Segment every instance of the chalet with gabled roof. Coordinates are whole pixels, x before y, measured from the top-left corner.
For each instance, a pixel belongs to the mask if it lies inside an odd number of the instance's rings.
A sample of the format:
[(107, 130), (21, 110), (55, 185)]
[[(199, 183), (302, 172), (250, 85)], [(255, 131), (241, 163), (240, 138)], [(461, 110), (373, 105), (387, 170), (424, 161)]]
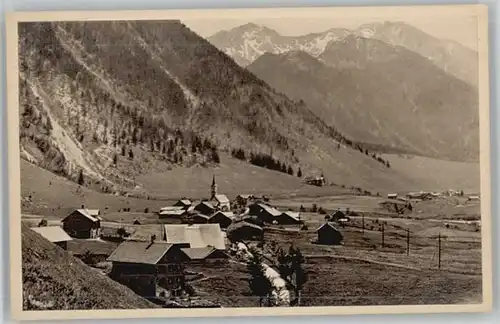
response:
[(205, 215), (211, 215), (215, 213), (216, 209), (212, 203), (207, 201), (202, 201), (194, 207), (194, 211), (198, 212)]
[(251, 215), (256, 216), (262, 221), (266, 223), (273, 223), (282, 213), (276, 209), (275, 208), (263, 203), (255, 203), (249, 206), (249, 214)]
[(71, 237), (78, 238), (95, 239), (100, 237), (101, 227), (101, 220), (100, 216), (96, 215), (96, 210), (78, 209), (70, 214), (62, 220), (63, 226), (63, 230), (71, 236)]
[(164, 288), (174, 296), (178, 296), (185, 288), (185, 279), (183, 262), (185, 258), (184, 254), (179, 247), (173, 245), (165, 242), (156, 242), (153, 237), (150, 242), (146, 241), (125, 241), (117, 247), (107, 260), (113, 264), (110, 276), (112, 279), (128, 287), (139, 295), (148, 299), (154, 299), (159, 297), (157, 286)]
[(219, 224), (221, 228), (222, 229), (226, 229), (233, 221), (234, 216), (233, 212), (228, 212), (218, 211), (210, 217), (208, 221), (208, 223)]

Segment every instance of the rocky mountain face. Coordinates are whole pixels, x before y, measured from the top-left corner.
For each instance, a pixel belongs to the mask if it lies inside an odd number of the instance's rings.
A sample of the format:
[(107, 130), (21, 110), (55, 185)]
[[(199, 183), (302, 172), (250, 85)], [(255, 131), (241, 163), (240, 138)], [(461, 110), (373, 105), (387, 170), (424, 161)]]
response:
[(314, 114), (304, 102), (290, 100), (253, 74), (236, 64), (232, 59), (178, 21), (144, 22), (80, 22), (26, 23), (19, 25), (21, 154), (24, 159), (82, 184), (108, 191), (118, 185), (134, 186), (136, 176), (169, 169), (175, 166), (218, 165), (220, 151), (242, 150), (250, 160), (269, 161), (284, 161), (296, 170), (300, 165), (305, 175), (323, 173), (335, 182), (364, 187), (386, 184), (394, 186), (407, 180), (395, 175), (380, 157), (363, 154), (364, 150)]
[(351, 35), (340, 41), (330, 43), (318, 59), (304, 52), (290, 52), (278, 55), (272, 54), (264, 54), (247, 68), (282, 93), (296, 100), (302, 100), (322, 119), (328, 124), (338, 125), (339, 131), (349, 137), (384, 151), (393, 152), (404, 152), (443, 159), (466, 161), (477, 161), (479, 157), (479, 130), (477, 92), (474, 87), (448, 74), (420, 55), (403, 47), (390, 45), (381, 41)]
[(316, 57), (321, 54), (330, 41), (337, 40), (342, 38), (349, 34), (348, 29), (334, 28), (321, 33), (310, 34), (302, 36), (283, 36), (271, 29), (251, 23), (237, 27), (228, 31), (221, 31), (208, 38), (211, 43), (234, 59), (240, 66), (247, 66), (265, 53), (273, 53), (278, 54), (297, 50), (304, 51)]
[(314, 57), (320, 57), (330, 42), (336, 42), (352, 35), (371, 39), (380, 40), (391, 45), (400, 46), (417, 53), (428, 59), (434, 64), (448, 73), (472, 85), (477, 86), (478, 73), (477, 66), (477, 52), (454, 41), (439, 39), (403, 22), (382, 22), (380, 23), (365, 24), (354, 30), (335, 28), (322, 32), (299, 36), (282, 36), (275, 31), (265, 27), (250, 23), (227, 31), (221, 31), (208, 38), (211, 43), (235, 59), (238, 64), (246, 66), (265, 53), (281, 54), (291, 50), (299, 50), (307, 53)]

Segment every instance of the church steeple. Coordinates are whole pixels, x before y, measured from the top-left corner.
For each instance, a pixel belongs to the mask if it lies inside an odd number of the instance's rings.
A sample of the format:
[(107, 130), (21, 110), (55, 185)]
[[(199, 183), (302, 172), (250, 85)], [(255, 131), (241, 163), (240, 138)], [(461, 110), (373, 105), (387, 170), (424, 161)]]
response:
[(213, 199), (217, 193), (217, 186), (215, 176), (215, 175), (214, 173), (211, 187), (211, 199)]

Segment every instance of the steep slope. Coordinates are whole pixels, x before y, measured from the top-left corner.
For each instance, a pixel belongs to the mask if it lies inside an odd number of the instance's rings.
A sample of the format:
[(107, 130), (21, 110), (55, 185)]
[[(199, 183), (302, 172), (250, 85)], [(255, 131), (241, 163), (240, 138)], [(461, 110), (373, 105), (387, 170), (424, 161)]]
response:
[(405, 177), (395, 176), (383, 161), (359, 153), (361, 149), (313, 114), (306, 105), (289, 100), (251, 73), (237, 65), (232, 59), (177, 21), (83, 22), (27, 23), (20, 25), (21, 106), (21, 140), (23, 157), (54, 172), (64, 175), (83, 185), (93, 185), (111, 193), (115, 184), (143, 186), (135, 179), (148, 174), (167, 172), (174, 167), (215, 166), (220, 162), (219, 150), (243, 149), (249, 156), (269, 155), (297, 170), (300, 165), (305, 175), (316, 175), (323, 171), (332, 182), (366, 188), (404, 186), (409, 182)]
[(401, 22), (384, 22), (361, 25), (355, 32), (356, 35), (368, 38), (377, 39), (392, 45), (402, 46), (431, 60), (434, 64), (450, 74), (472, 85), (477, 86), (478, 80), (478, 59), (477, 52), (469, 48), (454, 41), (436, 38), (411, 25)]
[(264, 53), (271, 53), (278, 54), (293, 50), (298, 50), (305, 51), (314, 56), (320, 55), (330, 41), (340, 39), (350, 32), (342, 28), (333, 28), (321, 33), (316, 33), (300, 36), (282, 36), (275, 31), (266, 27), (257, 25), (252, 23), (249, 23), (227, 31), (221, 31), (208, 38), (212, 44), (233, 58), (236, 62), (242, 66), (246, 66), (254, 61)]
[(77, 310), (100, 309), (135, 309), (156, 308), (157, 306), (140, 297), (126, 287), (119, 284), (102, 274), (86, 265), (59, 247), (51, 243), (23, 224), (22, 229), (22, 265), (23, 287), (23, 310)]
[[(322, 62), (303, 52), (291, 52), (280, 55), (264, 55), (247, 68), (279, 91), (296, 100), (302, 100), (319, 116), (329, 124), (338, 125), (339, 131), (356, 141), (383, 146), (390, 150), (447, 159), (463, 161), (477, 161), (479, 157), (479, 131), (477, 93), (472, 86), (445, 73), (421, 56), (403, 48), (391, 46), (377, 40), (350, 36), (341, 41), (330, 43), (320, 57)], [(451, 127), (443, 127), (444, 123)]]

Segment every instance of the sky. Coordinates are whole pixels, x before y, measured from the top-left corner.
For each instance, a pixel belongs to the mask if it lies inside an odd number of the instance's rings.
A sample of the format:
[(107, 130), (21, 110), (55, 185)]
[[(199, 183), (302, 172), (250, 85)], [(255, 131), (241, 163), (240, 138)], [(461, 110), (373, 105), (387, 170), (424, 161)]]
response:
[(209, 37), (221, 30), (228, 30), (233, 28), (250, 22), (270, 28), (285, 36), (295, 36), (318, 32), (322, 32), (332, 28), (341, 28), (354, 29), (363, 24), (386, 21), (402, 21), (420, 29), (425, 32), (438, 38), (453, 40), (473, 49), (477, 49), (477, 21), (476, 17), (442, 17), (438, 20), (435, 16), (423, 17), (416, 17), (337, 17), (333, 18), (325, 17), (298, 18), (292, 17), (244, 19), (245, 18), (215, 18), (183, 19), (183, 22), (191, 29), (203, 37)]

